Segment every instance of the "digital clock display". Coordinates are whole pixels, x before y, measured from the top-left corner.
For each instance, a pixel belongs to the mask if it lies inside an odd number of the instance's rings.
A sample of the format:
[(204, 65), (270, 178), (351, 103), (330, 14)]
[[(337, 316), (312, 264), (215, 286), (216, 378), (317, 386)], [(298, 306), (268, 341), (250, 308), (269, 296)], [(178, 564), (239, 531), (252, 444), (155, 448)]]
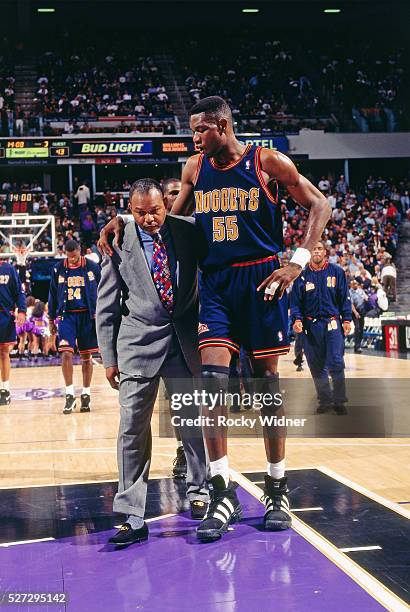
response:
[(28, 214), (32, 212), (33, 208), (34, 194), (27, 192), (11, 192), (7, 194), (6, 202), (7, 212), (13, 214)]
[(33, 159), (41, 158), (41, 159), (65, 157), (69, 157), (69, 148), (66, 142), (56, 142), (46, 139), (23, 139), (17, 140), (13, 139), (6, 142), (4, 151), (6, 159), (16, 160)]

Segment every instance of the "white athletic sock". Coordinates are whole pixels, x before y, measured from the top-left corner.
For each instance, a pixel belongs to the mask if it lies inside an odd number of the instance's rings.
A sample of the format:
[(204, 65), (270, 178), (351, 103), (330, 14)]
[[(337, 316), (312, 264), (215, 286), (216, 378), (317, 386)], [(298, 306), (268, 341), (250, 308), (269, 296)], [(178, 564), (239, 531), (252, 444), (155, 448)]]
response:
[(83, 387), (82, 392), (82, 394), (85, 394), (90, 395), (90, 387)]
[(183, 448), (183, 445), (182, 441), (177, 441), (177, 448)]
[(2, 388), (7, 391), (10, 391), (10, 381), (2, 381)]
[(272, 478), (276, 479), (280, 479), (284, 477), (285, 473), (285, 459), (284, 459), (277, 463), (273, 463), (267, 462), (267, 472)]
[(74, 396), (75, 392), (74, 391), (74, 385), (72, 384), (70, 385), (65, 387), (65, 391), (66, 395), (70, 395)]
[(226, 486), (227, 487), (229, 483), (229, 469), (228, 458), (226, 455), (221, 458), (215, 461), (210, 461), (210, 466), (211, 478), (217, 475), (221, 475), (224, 478)]

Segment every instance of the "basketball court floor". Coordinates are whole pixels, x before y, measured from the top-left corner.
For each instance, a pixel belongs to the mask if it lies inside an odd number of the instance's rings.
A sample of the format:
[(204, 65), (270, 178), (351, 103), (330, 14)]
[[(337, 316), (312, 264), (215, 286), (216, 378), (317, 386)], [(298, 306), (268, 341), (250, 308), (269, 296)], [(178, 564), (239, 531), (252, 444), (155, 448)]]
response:
[[(17, 610), (129, 611), (133, 610), (263, 611), (405, 610), (410, 607), (410, 430), (392, 426), (393, 437), (289, 437), (287, 444), (287, 460), (293, 528), (286, 532), (266, 533), (260, 528), (263, 514), (262, 492), (265, 463), (262, 440), (252, 436), (231, 437), (229, 451), (233, 477), (239, 484), (239, 495), (244, 507), (244, 518), (219, 542), (207, 544), (197, 542), (195, 535), (196, 522), (191, 520), (182, 482), (170, 478), (176, 444), (172, 438), (160, 436), (158, 406), (153, 418), (153, 459), (147, 507), (150, 536), (148, 542), (119, 550), (106, 542), (113, 529), (124, 518), (111, 512), (117, 484), (116, 441), (119, 413), (116, 393), (106, 383), (102, 365), (95, 363), (91, 414), (63, 415), (62, 375), (59, 365), (36, 365), (12, 368), (12, 405), (0, 408), (0, 592), (65, 593), (51, 603), (39, 605), (20, 603)], [(410, 361), (405, 359), (346, 354), (347, 377), (360, 379), (370, 390), (380, 379), (395, 384), (410, 379)], [(281, 360), (282, 379), (300, 378), (310, 385), (308, 369), (296, 375), (291, 356)], [(80, 366), (75, 367), (75, 384), (80, 391), (81, 375)], [(311, 414), (311, 419), (345, 418)]]

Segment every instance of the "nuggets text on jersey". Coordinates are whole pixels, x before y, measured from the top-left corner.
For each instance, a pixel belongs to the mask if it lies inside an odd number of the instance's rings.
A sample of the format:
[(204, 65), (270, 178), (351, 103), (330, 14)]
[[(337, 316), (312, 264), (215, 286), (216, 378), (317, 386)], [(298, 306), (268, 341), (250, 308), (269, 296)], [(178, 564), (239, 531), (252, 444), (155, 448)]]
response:
[(197, 175), (194, 189), (196, 225), (204, 238), (208, 248), (202, 259), (201, 265), (203, 269), (228, 265), (268, 257), (276, 254), (282, 249), (283, 239), (281, 208), (277, 204), (277, 186), (275, 180), (268, 185), (264, 179), (260, 163), (261, 147), (248, 145), (239, 159), (223, 168), (218, 167), (212, 159), (208, 159), (203, 155), (199, 156)]

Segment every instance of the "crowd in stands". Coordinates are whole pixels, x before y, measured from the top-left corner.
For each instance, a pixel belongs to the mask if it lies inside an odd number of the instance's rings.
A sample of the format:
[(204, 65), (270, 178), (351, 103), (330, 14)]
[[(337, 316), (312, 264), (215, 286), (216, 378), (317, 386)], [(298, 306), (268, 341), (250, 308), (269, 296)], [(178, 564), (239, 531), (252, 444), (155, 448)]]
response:
[[(211, 53), (205, 53), (200, 37), (180, 44), (174, 50), (170, 44), (167, 54), (174, 57), (175, 75), (182, 78), (192, 103), (205, 96), (219, 95), (227, 99), (232, 107), (238, 131), (260, 133), (267, 132), (294, 133), (304, 128), (332, 131), (402, 131), (410, 128), (408, 115), (409, 82), (404, 50), (377, 41), (316, 40), (307, 44), (296, 37), (278, 39), (274, 36), (254, 36), (242, 31), (237, 38), (232, 38), (229, 45), (215, 37)], [(15, 105), (12, 60), (0, 66), (0, 109), (3, 135), (59, 134), (67, 129), (73, 133), (162, 131), (170, 134), (175, 130), (174, 113), (159, 65), (151, 55), (159, 51), (148, 41), (140, 50), (117, 43), (107, 46), (90, 42), (83, 48), (67, 47), (37, 53), (37, 80), (32, 111), (24, 111)], [(120, 119), (114, 128), (99, 127), (93, 122), (104, 117)], [(49, 124), (60, 120), (64, 123), (60, 128)]]
[(8, 39), (0, 40), (0, 135), (8, 133), (8, 124), (14, 120), (14, 115), (13, 111), (14, 107), (15, 89), (15, 82), (13, 66), (13, 62), (10, 57), (7, 40)]
[[(398, 241), (398, 226), (404, 218), (410, 219), (410, 180), (395, 181), (369, 176), (364, 185), (356, 189), (348, 185), (342, 174), (337, 180), (323, 176), (317, 183), (318, 187), (327, 197), (332, 209), (332, 215), (325, 232), (330, 261), (343, 267), (349, 280), (356, 279), (367, 287), (381, 280), (383, 267), (395, 257)], [(56, 218), (58, 256), (63, 256), (64, 241), (72, 238), (81, 242), (86, 250), (97, 252), (96, 244), (100, 229), (119, 211), (127, 211), (127, 192), (130, 187), (130, 180), (105, 183), (103, 192), (92, 198), (86, 182), (77, 185), (74, 192), (62, 194), (42, 193), (39, 182), (24, 185), (3, 181), (1, 187), (3, 192), (24, 189), (34, 191), (34, 212), (40, 214), (53, 214)], [(284, 247), (283, 258), (285, 262), (291, 258), (293, 252), (300, 244), (306, 221), (306, 211), (295, 203), (290, 197), (283, 194), (281, 201), (284, 224)], [(7, 215), (5, 206), (0, 196), (0, 215)]]
[[(0, 110), (1, 122), (0, 131), (2, 136), (37, 135), (58, 135), (62, 133), (134, 133), (148, 132), (175, 133), (174, 112), (158, 66), (150, 56), (141, 54), (136, 49), (117, 44), (105, 51), (100, 43), (94, 46), (90, 45), (77, 51), (67, 47), (64, 51), (50, 50), (39, 54), (35, 61), (38, 76), (33, 101), (33, 109), (27, 112), (14, 104), (14, 92), (13, 59), (6, 67), (2, 62), (0, 47)], [(113, 122), (113, 127), (97, 126), (92, 123), (103, 118), (119, 118), (119, 122)], [(51, 124), (56, 121), (62, 121), (61, 128)]]
[(3, 110), (5, 108), (13, 108), (14, 104), (14, 84), (15, 80), (13, 76), (5, 76), (9, 72), (1, 70), (0, 75), (0, 110)]
[(94, 122), (82, 121), (71, 120), (57, 124), (49, 122), (44, 123), (43, 136), (55, 136), (63, 134), (135, 134), (147, 133), (176, 134), (176, 125), (173, 119), (159, 119), (151, 120), (144, 119), (140, 120), (115, 122), (111, 125), (107, 125), (101, 126)]
[(62, 54), (49, 50), (40, 58), (38, 66), (38, 86), (35, 99), (37, 112), (43, 116), (45, 120), (63, 117), (69, 119), (124, 116), (157, 117), (172, 116), (173, 112), (166, 90), (163, 84), (159, 69), (151, 57), (141, 56), (126, 51), (114, 50), (103, 54), (99, 49), (90, 47), (77, 52)]
[(193, 102), (208, 95), (220, 95), (230, 102), (240, 131), (285, 130), (296, 131), (302, 127), (342, 131), (393, 131), (404, 128), (407, 121), (407, 70), (404, 53), (396, 49), (383, 50), (378, 41), (362, 43), (354, 47), (345, 40), (339, 43), (326, 39), (326, 47), (321, 49), (319, 41), (315, 46), (289, 39), (276, 40), (272, 37), (268, 40), (249, 38), (245, 46), (242, 39), (231, 40), (228, 47), (223, 40), (223, 50), (215, 40), (213, 57), (203, 53), (201, 42), (192, 39), (182, 51), (181, 59), (184, 63), (185, 84)]
[[(387, 267), (394, 267), (392, 263), (397, 250), (398, 240), (398, 225), (406, 218), (410, 221), (410, 179), (398, 182), (370, 176), (360, 188), (355, 189), (347, 184), (345, 178), (342, 174), (335, 182), (322, 175), (317, 187), (327, 196), (332, 209), (332, 215), (325, 231), (325, 241), (328, 249), (330, 262), (340, 265), (344, 270), (350, 286), (356, 282), (366, 293), (369, 304), (373, 306), (374, 314), (379, 313), (381, 309), (374, 304), (374, 298), (381, 287), (392, 290), (389, 297), (395, 302), (396, 296), (395, 287), (387, 287), (388, 275), (385, 274)], [(289, 261), (295, 248), (300, 244), (306, 221), (306, 212), (289, 198), (282, 198), (282, 209), (285, 227), (285, 244), (284, 261)]]

